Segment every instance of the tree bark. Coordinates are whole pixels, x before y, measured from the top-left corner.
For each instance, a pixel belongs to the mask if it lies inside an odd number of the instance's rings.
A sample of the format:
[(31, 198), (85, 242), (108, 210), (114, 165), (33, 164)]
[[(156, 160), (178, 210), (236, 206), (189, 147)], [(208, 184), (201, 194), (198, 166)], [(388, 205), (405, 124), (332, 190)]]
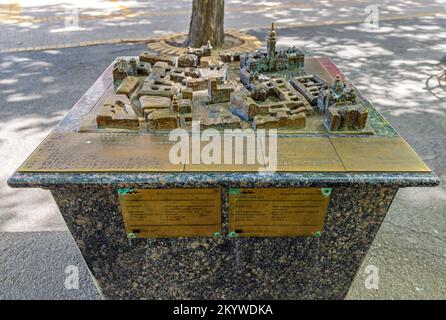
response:
[(193, 0), (191, 20), (190, 19), (189, 33), (184, 45), (198, 48), (205, 44), (209, 41), (213, 47), (221, 47), (224, 42), (224, 0)]

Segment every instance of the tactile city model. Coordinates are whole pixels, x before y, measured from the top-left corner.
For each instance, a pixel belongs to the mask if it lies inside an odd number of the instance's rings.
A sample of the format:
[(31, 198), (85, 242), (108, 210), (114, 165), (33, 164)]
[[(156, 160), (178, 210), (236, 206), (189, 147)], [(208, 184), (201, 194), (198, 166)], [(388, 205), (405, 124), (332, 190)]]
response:
[(338, 133), (373, 134), (373, 129), (367, 125), (368, 111), (365, 101), (359, 97), (355, 88), (340, 75), (332, 80), (318, 73), (319, 68), (312, 66), (312, 58), (306, 58), (302, 50), (296, 47), (280, 48), (276, 47), (276, 33), (273, 23), (266, 39), (266, 49), (241, 54), (230, 52), (215, 53), (210, 43), (200, 48), (189, 48), (186, 54), (174, 56), (144, 52), (137, 58), (119, 58), (113, 66), (113, 87), (101, 100), (82, 126), (82, 131), (99, 131), (116, 130), (153, 132), (180, 128), (189, 129), (193, 121), (199, 121), (201, 129), (213, 128), (221, 130), (228, 128), (276, 129), (293, 133), (321, 133), (325, 132)]

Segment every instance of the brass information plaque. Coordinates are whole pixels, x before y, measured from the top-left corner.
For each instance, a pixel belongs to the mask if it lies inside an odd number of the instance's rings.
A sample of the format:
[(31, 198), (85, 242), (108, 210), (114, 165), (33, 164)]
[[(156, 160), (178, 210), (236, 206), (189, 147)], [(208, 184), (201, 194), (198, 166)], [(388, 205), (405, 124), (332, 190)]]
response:
[(260, 237), (301, 236), (319, 236), (323, 229), (324, 221), (328, 207), (331, 192), (331, 188), (270, 188), (266, 189), (229, 189), (229, 220), (230, 236), (256, 236)]
[[(265, 168), (263, 157), (263, 150), (257, 150), (256, 145), (252, 146), (253, 145), (248, 146), (242, 137), (241, 140), (233, 139), (231, 138), (230, 148), (226, 146), (224, 141), (221, 145), (221, 151), (216, 164), (205, 164), (202, 158), (198, 165), (191, 162), (193, 161), (194, 146), (192, 142), (189, 149), (190, 159), (190, 163), (185, 165), (185, 171), (188, 172), (258, 172), (260, 168)], [(200, 142), (200, 148), (199, 153), (203, 150), (209, 142)], [(238, 142), (241, 141), (241, 146), (240, 150), (237, 150), (236, 145), (240, 143)], [(225, 153), (230, 156), (225, 160)], [(241, 159), (236, 159), (238, 154)], [(262, 158), (260, 163), (258, 157)], [(224, 149), (227, 147), (228, 150)]]
[(169, 152), (174, 142), (169, 141), (167, 136), (158, 136), (146, 134), (118, 133), (88, 133), (54, 132), (43, 141), (18, 170), (20, 172), (173, 172), (184, 171), (184, 164), (172, 164), (169, 160)]
[[(256, 172), (262, 167), (271, 167), (273, 153), (277, 155), (277, 172), (432, 172), (410, 146), (400, 137), (278, 137), (277, 142), (277, 150), (268, 148), (254, 149), (243, 148), (243, 157), (241, 164), (237, 163), (234, 150), (236, 143), (232, 145), (232, 153), (227, 165), (224, 158), (225, 150), (221, 150), (221, 164), (204, 164), (201, 158), (198, 164), (193, 164), (192, 155), (189, 164), (174, 164), (169, 159), (170, 151), (175, 142), (169, 141), (167, 136), (136, 133), (86, 133), (54, 132), (47, 137), (19, 168), (18, 172), (185, 172)], [(255, 161), (249, 165), (248, 156)]]
[(345, 169), (328, 137), (284, 137), (278, 139), (277, 148), (277, 171), (282, 172), (306, 172), (310, 171), (319, 172), (344, 172)]
[(118, 194), (127, 235), (131, 238), (181, 237), (188, 237), (201, 236), (206, 237), (219, 236), (221, 231), (221, 194), (220, 189), (119, 189)]
[(405, 140), (400, 137), (332, 137), (330, 139), (338, 155), (345, 167), (346, 172), (431, 172), (430, 168), (426, 165)]

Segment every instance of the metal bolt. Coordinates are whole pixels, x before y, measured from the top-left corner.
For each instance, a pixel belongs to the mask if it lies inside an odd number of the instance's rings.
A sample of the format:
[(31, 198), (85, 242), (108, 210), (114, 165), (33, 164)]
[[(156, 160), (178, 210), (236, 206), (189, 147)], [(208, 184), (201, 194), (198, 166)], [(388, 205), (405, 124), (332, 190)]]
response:
[(134, 189), (132, 188), (120, 188), (122, 189), (118, 189), (118, 194), (125, 195), (134, 191)]
[(325, 197), (330, 196), (331, 192), (332, 192), (332, 188), (321, 188), (321, 192)]

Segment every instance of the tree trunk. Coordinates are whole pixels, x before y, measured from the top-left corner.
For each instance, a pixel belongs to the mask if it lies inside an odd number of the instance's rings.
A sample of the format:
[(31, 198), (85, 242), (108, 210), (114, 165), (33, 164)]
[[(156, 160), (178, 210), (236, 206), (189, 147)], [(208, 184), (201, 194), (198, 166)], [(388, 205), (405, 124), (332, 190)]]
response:
[(206, 44), (208, 39), (213, 47), (221, 47), (224, 42), (224, 0), (193, 0), (192, 11), (188, 36), (185, 42), (185, 45), (197, 48)]

